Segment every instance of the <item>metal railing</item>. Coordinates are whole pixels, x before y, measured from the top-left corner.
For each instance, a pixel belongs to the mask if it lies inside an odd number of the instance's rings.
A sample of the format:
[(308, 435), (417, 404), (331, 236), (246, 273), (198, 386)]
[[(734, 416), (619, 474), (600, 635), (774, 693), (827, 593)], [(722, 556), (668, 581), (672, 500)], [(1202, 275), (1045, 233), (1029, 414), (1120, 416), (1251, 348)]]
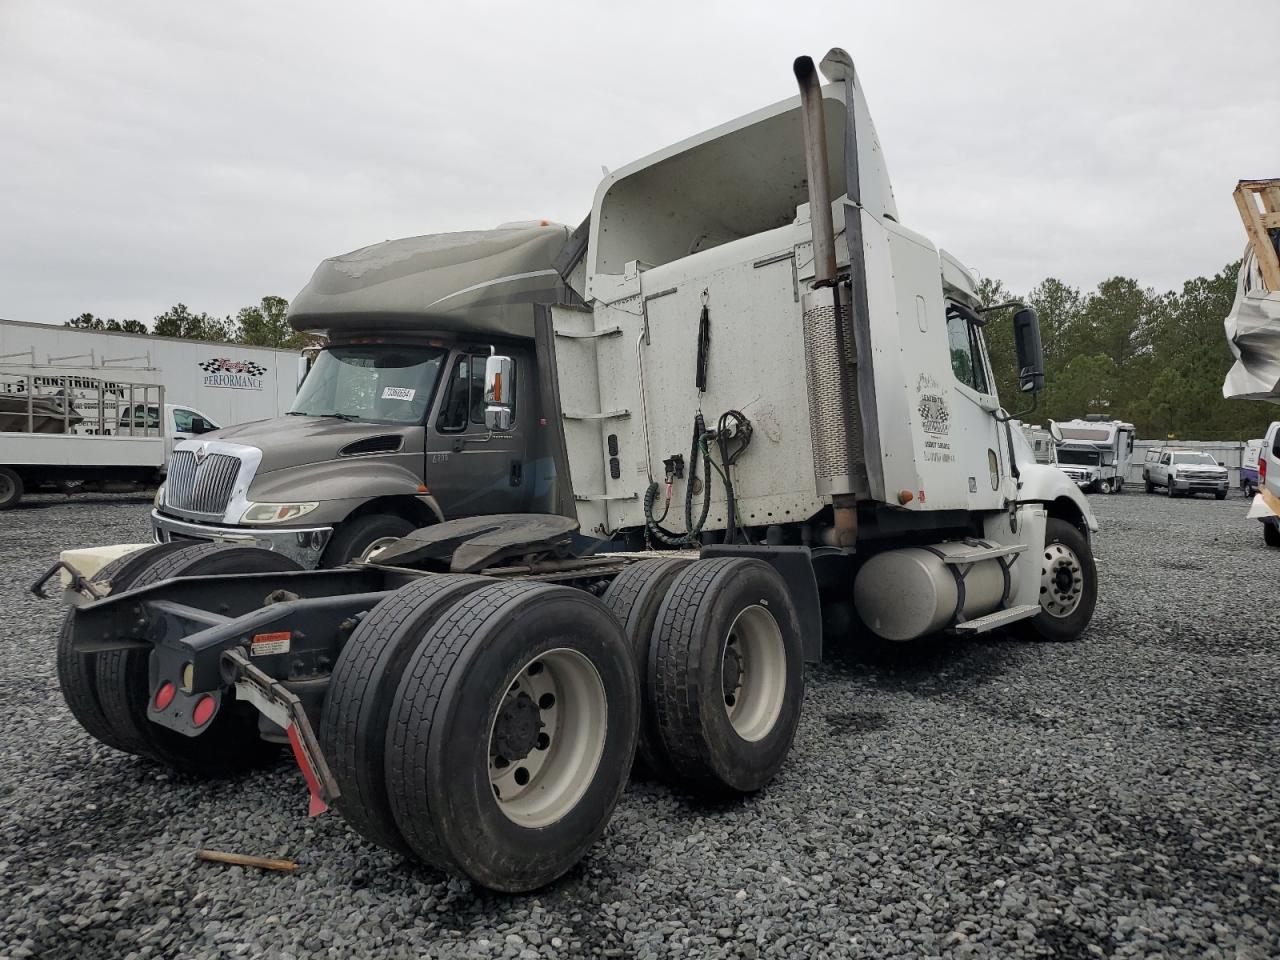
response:
[(162, 384), (105, 379), (58, 371), (54, 367), (41, 370), (0, 370), (0, 432), (79, 434), (99, 436), (164, 437), (165, 392)]

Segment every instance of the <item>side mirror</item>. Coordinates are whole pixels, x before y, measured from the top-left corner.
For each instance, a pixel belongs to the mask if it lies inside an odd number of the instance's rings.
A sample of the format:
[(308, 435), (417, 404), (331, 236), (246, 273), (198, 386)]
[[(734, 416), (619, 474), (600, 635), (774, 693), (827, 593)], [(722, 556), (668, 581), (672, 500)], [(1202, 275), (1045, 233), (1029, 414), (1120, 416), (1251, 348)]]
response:
[(1020, 389), (1025, 393), (1037, 394), (1043, 391), (1045, 382), (1043, 350), (1037, 313), (1029, 307), (1023, 307), (1014, 315), (1013, 325)]
[(514, 417), (514, 364), (510, 357), (494, 355), (487, 358), (485, 369), (484, 399), (485, 403), (485, 423), (488, 430), (496, 432), (509, 432), (512, 428)]
[(189, 432), (196, 435), (199, 435), (211, 432), (216, 429), (210, 421), (200, 417), (193, 417), (190, 423), (190, 428)]
[(1048, 431), (1055, 444), (1061, 444), (1064, 439), (1060, 425), (1055, 421), (1051, 419), (1048, 422)]
[(1219, 467), (1225, 467), (1226, 465), (1224, 461), (1218, 460), (1220, 461), (1217, 461)]

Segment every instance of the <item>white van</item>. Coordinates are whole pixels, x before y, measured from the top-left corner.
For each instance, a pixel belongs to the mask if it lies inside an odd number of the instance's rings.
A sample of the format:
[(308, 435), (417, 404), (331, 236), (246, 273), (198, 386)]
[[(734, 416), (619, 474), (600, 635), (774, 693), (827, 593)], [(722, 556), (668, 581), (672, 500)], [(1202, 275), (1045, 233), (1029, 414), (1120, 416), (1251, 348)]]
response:
[(1264, 541), (1269, 546), (1280, 547), (1280, 420), (1270, 424), (1266, 432), (1258, 460), (1258, 491), (1247, 517), (1260, 520), (1264, 529)]

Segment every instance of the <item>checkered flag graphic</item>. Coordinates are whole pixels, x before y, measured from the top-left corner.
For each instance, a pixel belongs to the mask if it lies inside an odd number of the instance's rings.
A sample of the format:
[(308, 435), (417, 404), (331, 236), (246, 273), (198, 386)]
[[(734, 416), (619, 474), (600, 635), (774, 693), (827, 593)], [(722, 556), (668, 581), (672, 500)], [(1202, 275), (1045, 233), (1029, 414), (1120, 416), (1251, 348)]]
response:
[(200, 363), (199, 367), (207, 373), (235, 373), (258, 377), (264, 376), (268, 369), (252, 361), (235, 361), (225, 358), (215, 358)]

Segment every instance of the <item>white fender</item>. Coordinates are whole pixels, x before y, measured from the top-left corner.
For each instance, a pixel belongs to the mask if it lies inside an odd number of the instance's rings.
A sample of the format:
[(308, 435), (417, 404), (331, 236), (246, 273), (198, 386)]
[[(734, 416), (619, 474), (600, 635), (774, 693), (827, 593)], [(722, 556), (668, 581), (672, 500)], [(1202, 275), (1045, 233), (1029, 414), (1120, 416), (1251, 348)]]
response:
[(1065, 497), (1078, 507), (1087, 524), (1090, 531), (1097, 531), (1098, 523), (1085, 496), (1081, 493), (1076, 484), (1057, 468), (1047, 464), (1027, 463), (1019, 462), (1018, 467), (1020, 476), (1019, 481), (1018, 502), (1051, 502)]

